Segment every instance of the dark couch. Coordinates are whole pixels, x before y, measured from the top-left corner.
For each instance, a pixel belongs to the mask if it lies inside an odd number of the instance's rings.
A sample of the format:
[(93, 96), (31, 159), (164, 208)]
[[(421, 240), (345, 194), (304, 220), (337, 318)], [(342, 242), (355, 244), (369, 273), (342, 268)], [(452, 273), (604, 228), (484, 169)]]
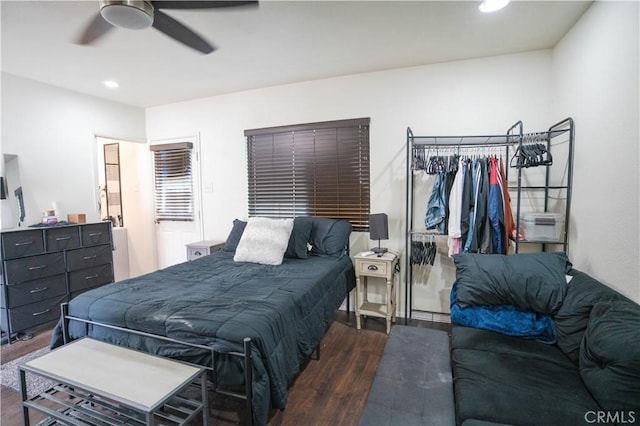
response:
[[(466, 425), (510, 424), (521, 425), (640, 424), (640, 306), (617, 292), (584, 273), (574, 269), (563, 253), (536, 253), (505, 256), (464, 254), (454, 256), (457, 276), (452, 304), (452, 322), (465, 325), (454, 325), (451, 338), (451, 356), (457, 424)], [(539, 324), (550, 324), (551, 328), (540, 334)]]

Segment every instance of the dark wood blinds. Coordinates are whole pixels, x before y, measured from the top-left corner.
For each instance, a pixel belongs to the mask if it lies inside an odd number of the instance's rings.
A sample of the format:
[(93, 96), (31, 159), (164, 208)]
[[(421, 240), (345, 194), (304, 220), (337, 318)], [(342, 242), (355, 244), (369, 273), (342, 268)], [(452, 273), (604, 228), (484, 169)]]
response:
[(309, 215), (350, 220), (354, 230), (367, 230), (370, 207), (369, 146), (369, 118), (362, 119), (346, 120), (249, 130), (244, 132), (247, 139), (249, 216), (290, 217)]
[(193, 145), (189, 142), (181, 143), (150, 145), (154, 156), (155, 219), (159, 221), (190, 221), (194, 219), (193, 172), (192, 150)]

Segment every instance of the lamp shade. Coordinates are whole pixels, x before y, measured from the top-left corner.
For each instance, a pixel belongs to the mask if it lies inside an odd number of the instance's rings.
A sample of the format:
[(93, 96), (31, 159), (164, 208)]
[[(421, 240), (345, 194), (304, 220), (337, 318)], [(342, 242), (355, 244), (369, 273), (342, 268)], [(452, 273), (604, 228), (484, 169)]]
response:
[(370, 240), (384, 240), (388, 239), (388, 219), (387, 214), (383, 213), (379, 213), (377, 214), (371, 214), (369, 217), (369, 224)]

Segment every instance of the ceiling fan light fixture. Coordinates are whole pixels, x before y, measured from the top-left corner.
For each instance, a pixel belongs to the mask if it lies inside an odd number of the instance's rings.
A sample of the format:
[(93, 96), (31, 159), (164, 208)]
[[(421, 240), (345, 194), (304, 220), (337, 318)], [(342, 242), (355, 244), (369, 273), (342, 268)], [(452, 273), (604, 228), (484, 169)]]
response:
[(105, 20), (115, 26), (123, 28), (136, 30), (148, 28), (153, 24), (153, 15), (154, 9), (150, 2), (142, 0), (123, 0), (119, 1), (111, 0), (101, 0), (101, 6), (100, 13)]
[(510, 0), (484, 0), (479, 6), (479, 10), (484, 13), (489, 13), (497, 11), (505, 7), (509, 4)]

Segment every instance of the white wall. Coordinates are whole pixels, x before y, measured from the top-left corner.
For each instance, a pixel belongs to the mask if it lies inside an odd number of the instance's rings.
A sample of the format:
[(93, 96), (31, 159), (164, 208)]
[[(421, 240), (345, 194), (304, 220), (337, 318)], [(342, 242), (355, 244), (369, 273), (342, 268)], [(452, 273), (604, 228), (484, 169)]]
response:
[[(27, 226), (40, 221), (42, 209), (51, 209), (54, 201), (58, 207), (58, 220), (66, 220), (67, 213), (85, 213), (88, 221), (100, 221), (97, 205), (97, 135), (140, 142), (140, 147), (147, 155), (143, 157), (147, 162), (142, 162), (125, 175), (125, 180), (135, 175), (139, 182), (133, 183), (133, 190), (138, 193), (136, 201), (146, 200), (146, 210), (136, 209), (129, 213), (131, 273), (136, 275), (156, 269), (155, 249), (151, 200), (150, 157), (146, 143), (144, 109), (116, 103), (85, 95), (22, 78), (2, 72), (2, 152), (17, 155), (27, 217), (23, 225)], [(5, 210), (4, 205), (13, 200), (3, 200), (3, 213), (2, 228), (12, 228), (18, 226), (11, 209)]]
[[(523, 120), (527, 130), (545, 130), (551, 123), (551, 110), (550, 50), (528, 53), (402, 69), (321, 80), (255, 90), (151, 108), (147, 109), (147, 135), (150, 140), (179, 137), (199, 132), (201, 136), (202, 180), (204, 187), (211, 186), (214, 191), (202, 193), (205, 239), (226, 239), (233, 219), (247, 215), (245, 139), (242, 132), (247, 129), (320, 121), (364, 117), (371, 117), (371, 212), (385, 212), (389, 215), (390, 239), (384, 246), (398, 251), (404, 247), (406, 160), (406, 127), (410, 125), (415, 134), (489, 134), (504, 133), (516, 120)], [(423, 283), (414, 287), (415, 307), (429, 311), (448, 312), (448, 290), (454, 279), (451, 259), (442, 255)], [(351, 246), (354, 253), (371, 246), (367, 234), (357, 233), (352, 237)]]
[[(86, 213), (88, 221), (99, 221), (95, 196), (94, 168), (96, 143), (94, 136), (99, 135), (128, 140), (145, 141), (144, 110), (84, 95), (8, 74), (2, 72), (2, 149), (4, 153), (14, 154), (18, 156), (27, 217), (24, 225), (29, 225), (40, 221), (42, 210), (51, 209), (55, 201), (59, 209), (59, 219), (66, 219), (66, 213)], [(10, 227), (3, 220), (3, 227)]]
[(570, 114), (576, 122), (574, 185), (570, 241), (570, 257), (576, 267), (596, 277), (636, 301), (640, 301), (640, 214), (639, 210), (640, 178), (640, 117), (639, 18), (639, 2), (595, 2), (554, 50), (552, 63), (553, 99), (553, 114), (557, 119)]

